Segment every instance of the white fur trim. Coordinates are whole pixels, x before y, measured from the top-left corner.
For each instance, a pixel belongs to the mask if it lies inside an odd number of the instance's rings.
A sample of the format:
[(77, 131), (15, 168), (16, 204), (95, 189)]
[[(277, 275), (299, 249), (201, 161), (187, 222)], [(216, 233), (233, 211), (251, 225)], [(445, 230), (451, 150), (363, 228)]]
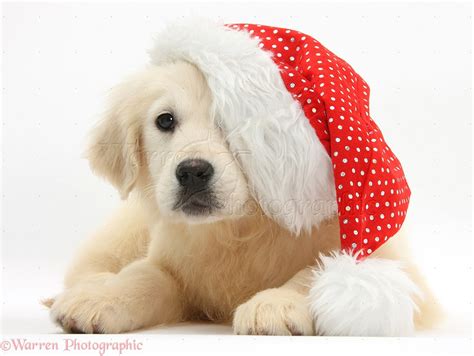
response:
[(303, 229), (310, 230), (312, 226), (335, 214), (337, 209), (332, 163), (327, 153), (317, 137), (315, 131), (306, 118), (300, 105), (287, 90), (270, 53), (260, 49), (258, 40), (251, 38), (247, 32), (234, 30), (219, 24), (200, 19), (177, 22), (169, 26), (156, 37), (155, 46), (150, 52), (152, 64), (163, 64), (178, 60), (186, 60), (196, 65), (203, 73), (213, 94), (213, 107), (217, 123), (226, 134), (231, 149), (238, 159), (248, 179), (251, 191), (265, 213), (293, 232), (298, 233)]
[(421, 292), (402, 269), (399, 262), (391, 260), (376, 258), (368, 258), (362, 261), (357, 261), (355, 256), (344, 252), (328, 256), (321, 256), (321, 262), (318, 268), (314, 269), (313, 280), (309, 295), (311, 312), (315, 323), (315, 330), (319, 335), (336, 336), (404, 336), (411, 335), (414, 331), (414, 314), (418, 309), (412, 297), (421, 296)]

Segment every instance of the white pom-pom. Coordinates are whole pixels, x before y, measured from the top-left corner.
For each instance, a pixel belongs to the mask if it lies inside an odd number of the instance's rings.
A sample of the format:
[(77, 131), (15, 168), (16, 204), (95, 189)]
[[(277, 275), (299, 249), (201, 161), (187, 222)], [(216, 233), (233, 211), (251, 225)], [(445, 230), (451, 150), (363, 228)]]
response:
[(368, 258), (362, 261), (357, 261), (355, 256), (345, 252), (325, 256), (321, 256), (319, 266), (313, 270), (313, 279), (309, 295), (310, 306), (317, 334), (332, 336), (404, 336), (411, 335), (414, 331), (414, 313), (418, 310), (413, 298), (416, 296), (421, 297), (421, 293), (417, 287), (402, 269), (399, 262), (391, 260), (376, 258)]

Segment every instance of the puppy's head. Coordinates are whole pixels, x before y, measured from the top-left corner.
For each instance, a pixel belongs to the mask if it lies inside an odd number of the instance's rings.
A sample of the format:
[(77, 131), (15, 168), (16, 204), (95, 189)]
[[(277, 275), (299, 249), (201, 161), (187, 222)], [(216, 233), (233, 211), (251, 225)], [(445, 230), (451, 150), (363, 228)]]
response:
[(217, 126), (212, 107), (212, 96), (204, 78), (196, 67), (183, 61), (167, 65), (151, 67), (133, 76), (115, 88), (111, 96), (111, 104), (104, 118), (94, 130), (87, 153), (92, 169), (107, 178), (119, 191), (123, 199), (134, 189), (156, 206), (162, 216), (188, 222), (206, 222), (243, 214), (244, 207), (250, 198), (246, 180), (229, 148), (223, 133)]

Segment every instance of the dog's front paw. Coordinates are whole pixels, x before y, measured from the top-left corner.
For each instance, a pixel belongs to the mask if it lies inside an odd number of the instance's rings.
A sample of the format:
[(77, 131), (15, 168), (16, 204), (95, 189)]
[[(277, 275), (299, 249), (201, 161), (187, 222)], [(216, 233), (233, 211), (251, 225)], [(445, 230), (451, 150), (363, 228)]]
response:
[(131, 330), (133, 327), (127, 312), (116, 297), (108, 295), (101, 287), (83, 286), (80, 285), (65, 291), (55, 299), (50, 311), (51, 319), (69, 333), (118, 333)]
[(234, 333), (238, 334), (263, 335), (314, 335), (313, 323), (310, 314), (308, 304), (304, 295), (291, 290), (280, 289), (276, 288), (263, 291), (257, 294), (248, 301), (237, 308), (234, 315), (233, 324)]

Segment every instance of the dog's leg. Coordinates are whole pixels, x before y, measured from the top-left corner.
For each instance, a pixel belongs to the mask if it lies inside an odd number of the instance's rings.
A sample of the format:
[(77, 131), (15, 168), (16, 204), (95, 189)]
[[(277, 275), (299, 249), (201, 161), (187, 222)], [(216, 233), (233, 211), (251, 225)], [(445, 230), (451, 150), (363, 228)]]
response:
[[(419, 328), (425, 324), (433, 324), (436, 306), (427, 286), (417, 274), (416, 268), (400, 255), (403, 249), (398, 242), (396, 250), (390, 243), (375, 256), (359, 264), (350, 256), (335, 254), (322, 259), (322, 265), (302, 270), (281, 287), (262, 291), (236, 309), (233, 323), (235, 334), (306, 335), (317, 333), (324, 335), (359, 335), (366, 336), (377, 335), (396, 336), (412, 334), (415, 325)], [(394, 249), (398, 253), (391, 253), (390, 249)]]
[(237, 308), (234, 315), (233, 323), (234, 333), (239, 334), (276, 335), (314, 335), (313, 322), (309, 309), (309, 304), (307, 298), (309, 282), (313, 273), (310, 268), (306, 268), (298, 273), (286, 283), (282, 286), (278, 288), (268, 289), (258, 293), (248, 301)]
[(148, 218), (146, 210), (139, 202), (130, 199), (125, 202), (103, 226), (82, 244), (68, 269), (64, 281), (65, 288), (70, 288), (83, 281), (101, 279), (111, 274), (116, 274), (127, 265), (134, 261), (141, 259), (145, 257), (148, 249), (150, 237), (148, 226)]
[(68, 332), (93, 333), (118, 333), (165, 323), (178, 322), (183, 318), (183, 306), (177, 282), (165, 271), (147, 259), (131, 263), (115, 275), (111, 274), (96, 275), (98, 278), (85, 280), (64, 291), (61, 295), (56, 298), (51, 308), (51, 317)]

